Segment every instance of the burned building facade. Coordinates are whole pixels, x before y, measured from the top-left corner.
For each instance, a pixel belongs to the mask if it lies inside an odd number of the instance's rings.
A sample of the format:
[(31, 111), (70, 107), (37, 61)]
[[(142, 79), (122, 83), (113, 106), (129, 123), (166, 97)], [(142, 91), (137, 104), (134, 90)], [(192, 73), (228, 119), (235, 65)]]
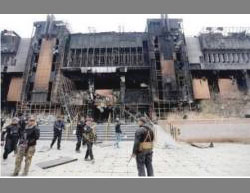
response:
[[(217, 101), (225, 111), (232, 111), (237, 108), (237, 104), (241, 104), (238, 108), (242, 109), (242, 114), (249, 109), (250, 77), (250, 28), (213, 28), (209, 27), (202, 31), (198, 37), (190, 37), (186, 38), (188, 54), (189, 56), (189, 69), (192, 77), (193, 91), (193, 97), (195, 101), (206, 100)], [(225, 102), (228, 103), (231, 108), (226, 108)]]
[[(247, 95), (250, 88), (249, 59), (250, 41), (249, 32), (234, 33), (227, 35), (217, 32), (201, 33), (199, 37), (185, 37), (183, 32), (181, 19), (169, 19), (165, 14), (159, 19), (148, 19), (146, 32), (113, 32), (91, 33), (70, 33), (65, 22), (55, 20), (53, 16), (49, 15), (46, 21), (34, 22), (34, 32), (30, 39), (23, 39), (13, 32), (3, 31), (1, 39), (2, 45), (1, 53), (2, 85), (2, 110), (6, 111), (31, 113), (66, 114), (72, 121), (81, 115), (86, 116), (92, 116), (98, 121), (113, 120), (117, 117), (128, 120), (131, 114), (136, 115), (146, 114), (153, 118), (164, 118), (169, 111), (177, 111), (184, 108), (191, 109), (197, 105), (200, 100), (213, 100), (213, 94), (218, 93), (224, 98), (229, 98), (238, 93), (234, 89)], [(232, 91), (232, 95), (227, 93)]]

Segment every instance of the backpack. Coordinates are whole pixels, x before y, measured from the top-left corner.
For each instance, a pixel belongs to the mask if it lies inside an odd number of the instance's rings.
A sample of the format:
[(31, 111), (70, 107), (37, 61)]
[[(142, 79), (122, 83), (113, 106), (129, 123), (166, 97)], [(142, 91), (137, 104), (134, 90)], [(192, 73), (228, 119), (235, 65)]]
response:
[[(153, 148), (153, 139), (151, 137), (151, 129), (145, 129), (147, 133), (146, 137), (145, 137), (144, 141), (139, 144), (139, 152), (142, 152), (148, 150), (152, 150)], [(147, 142), (147, 139), (150, 139), (150, 142)]]

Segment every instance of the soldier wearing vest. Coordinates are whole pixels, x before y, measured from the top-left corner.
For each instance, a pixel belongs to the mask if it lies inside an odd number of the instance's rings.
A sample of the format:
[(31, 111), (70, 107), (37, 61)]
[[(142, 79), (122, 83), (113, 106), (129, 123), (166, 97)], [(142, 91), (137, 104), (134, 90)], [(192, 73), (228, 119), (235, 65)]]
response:
[(92, 147), (93, 147), (93, 143), (94, 143), (96, 139), (96, 135), (95, 131), (93, 127), (93, 123), (91, 118), (87, 118), (86, 121), (86, 126), (84, 127), (84, 131), (83, 135), (86, 141), (87, 148), (85, 156), (85, 161), (88, 161), (89, 160), (88, 157), (90, 156), (90, 162), (91, 160), (93, 164), (94, 163), (94, 159)]
[(133, 152), (132, 157), (136, 157), (137, 168), (138, 172), (138, 176), (146, 176), (145, 171), (145, 166), (147, 171), (147, 176), (154, 176), (153, 168), (152, 163), (153, 150), (153, 146), (154, 134), (152, 129), (147, 125), (146, 126), (147, 120), (144, 118), (140, 118), (138, 122), (139, 127), (140, 128), (136, 130), (134, 142)]
[(31, 164), (32, 158), (33, 157), (35, 153), (36, 141), (39, 139), (40, 135), (40, 131), (38, 128), (34, 117), (30, 117), (26, 126), (23, 132), (21, 132), (17, 154), (16, 159), (14, 172), (13, 176), (17, 176), (19, 173), (21, 169), (21, 165), (24, 157), (25, 157), (25, 165), (23, 174), (24, 176), (28, 175), (29, 168)]
[(57, 117), (59, 118), (55, 121), (54, 126), (54, 134), (53, 139), (51, 143), (50, 148), (52, 148), (56, 140), (57, 140), (57, 148), (59, 151), (61, 147), (61, 143), (62, 131), (63, 130), (65, 129), (64, 120), (63, 122), (63, 117)]
[[(6, 160), (9, 154), (13, 151), (16, 153), (17, 146), (18, 140), (20, 136), (20, 128), (18, 122), (19, 121), (18, 118), (13, 118), (11, 124), (5, 128), (4, 129), (2, 132), (1, 137), (1, 143), (2, 147), (5, 140), (5, 143), (4, 151), (3, 155), (3, 159)], [(3, 138), (5, 138), (5, 134), (7, 134), (6, 136), (6, 140)]]

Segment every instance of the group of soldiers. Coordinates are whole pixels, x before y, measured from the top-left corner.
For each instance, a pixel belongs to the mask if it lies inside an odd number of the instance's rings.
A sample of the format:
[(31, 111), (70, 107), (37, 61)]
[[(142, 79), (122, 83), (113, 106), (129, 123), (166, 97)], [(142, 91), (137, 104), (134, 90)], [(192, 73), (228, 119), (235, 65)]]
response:
[(4, 151), (3, 155), (3, 159), (5, 160), (7, 159), (9, 154), (14, 151), (16, 155), (15, 167), (14, 171), (13, 176), (18, 176), (19, 173), (21, 169), (21, 165), (24, 158), (25, 158), (25, 165), (23, 174), (24, 176), (28, 175), (30, 165), (35, 152), (36, 142), (39, 138), (40, 136), (40, 132), (37, 125), (35, 118), (32, 116), (28, 117), (27, 122), (20, 114), (19, 118), (17, 117), (13, 118), (11, 122), (8, 126), (4, 128), (1, 134), (1, 146), (3, 146), (5, 141)]
[[(3, 159), (6, 160), (9, 154), (14, 151), (16, 155), (15, 167), (14, 171), (13, 176), (18, 176), (21, 169), (21, 163), (25, 157), (25, 163), (23, 175), (24, 176), (28, 175), (30, 164), (31, 166), (31, 160), (35, 153), (36, 142), (40, 136), (40, 131), (37, 123), (34, 117), (32, 115), (26, 119), (20, 114), (19, 116), (12, 119), (11, 124), (4, 128), (1, 134), (1, 146), (3, 146), (5, 141), (4, 151), (3, 155)], [(152, 164), (153, 150), (154, 133), (148, 122), (146, 118), (142, 117), (138, 119), (139, 128), (136, 130), (135, 135), (134, 144), (132, 152), (131, 158), (136, 158), (137, 168), (139, 176), (146, 176), (145, 167), (148, 176), (154, 176), (153, 168)], [(95, 129), (95, 125), (92, 118), (82, 118), (78, 123), (76, 129), (76, 135), (77, 141), (75, 151), (80, 154), (80, 148), (82, 144), (87, 146), (86, 151), (85, 157), (85, 161), (90, 161), (94, 164), (93, 145), (97, 138)], [(53, 148), (54, 143), (57, 141), (57, 149), (60, 150), (61, 148), (61, 144), (62, 132), (65, 128), (64, 118), (61, 116), (57, 118), (54, 124), (54, 135), (51, 143), (49, 148)], [(116, 137), (116, 141), (114, 145), (119, 149), (119, 143), (121, 140), (121, 134), (122, 134), (120, 121), (117, 118), (115, 129)]]

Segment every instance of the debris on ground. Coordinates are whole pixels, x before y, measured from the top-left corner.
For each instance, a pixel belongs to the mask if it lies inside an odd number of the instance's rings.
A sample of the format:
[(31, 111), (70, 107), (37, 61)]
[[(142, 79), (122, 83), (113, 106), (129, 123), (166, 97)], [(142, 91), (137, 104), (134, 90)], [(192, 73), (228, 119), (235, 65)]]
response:
[(42, 162), (41, 162), (36, 165), (42, 168), (42, 169), (46, 169), (58, 166), (69, 163), (79, 160), (77, 158), (65, 157), (60, 157), (60, 158), (53, 160)]
[(199, 144), (199, 145), (192, 143), (190, 143), (191, 146), (203, 149), (206, 148), (213, 148), (214, 146), (213, 142), (212, 141), (209, 145), (205, 145)]

